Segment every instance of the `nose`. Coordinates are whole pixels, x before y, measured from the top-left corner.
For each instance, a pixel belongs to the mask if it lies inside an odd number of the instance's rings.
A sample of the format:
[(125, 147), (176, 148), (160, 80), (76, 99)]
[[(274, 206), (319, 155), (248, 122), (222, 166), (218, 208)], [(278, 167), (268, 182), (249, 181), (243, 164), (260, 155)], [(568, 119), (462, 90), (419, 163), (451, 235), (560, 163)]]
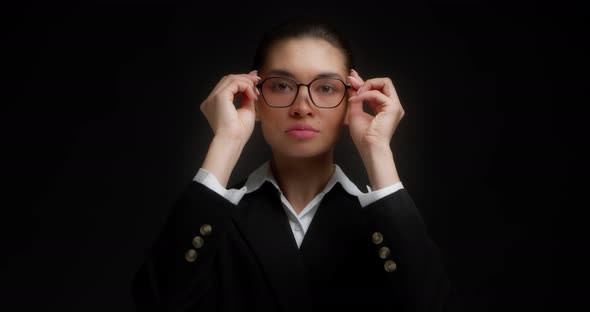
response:
[[(299, 91), (295, 100), (293, 104), (290, 106), (289, 111), (290, 116), (295, 117), (300, 117), (304, 116), (313, 115), (314, 110), (314, 106), (311, 99), (309, 95), (309, 87), (304, 85), (299, 85)], [(305, 89), (300, 89), (305, 86)]]

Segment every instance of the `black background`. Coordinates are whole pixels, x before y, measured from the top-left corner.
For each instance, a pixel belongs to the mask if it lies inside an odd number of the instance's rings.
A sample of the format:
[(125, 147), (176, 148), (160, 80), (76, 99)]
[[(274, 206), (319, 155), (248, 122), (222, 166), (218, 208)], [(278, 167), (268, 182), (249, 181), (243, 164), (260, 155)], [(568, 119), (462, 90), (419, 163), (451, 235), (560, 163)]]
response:
[[(428, 222), (432, 235), (443, 251), (450, 276), (467, 311), (546, 310), (553, 304), (569, 306), (579, 291), (559, 274), (556, 257), (566, 246), (557, 243), (557, 221), (574, 209), (572, 181), (584, 176), (575, 162), (582, 157), (574, 151), (585, 143), (582, 96), (586, 79), (577, 58), (583, 55), (584, 38), (579, 10), (532, 2), (504, 5), (475, 1), (439, 1), (331, 3), (278, 2), (198, 3), (187, 1), (126, 1), (29, 3), (4, 11), (4, 97), (2, 108), (4, 200), (3, 219), (3, 295), (19, 304), (76, 311), (132, 310), (128, 295), (130, 279), (180, 191), (192, 179), (203, 159), (212, 133), (198, 106), (223, 74), (248, 72), (258, 37), (269, 27), (291, 15), (312, 14), (334, 21), (351, 39), (357, 60), (356, 68), (364, 78), (391, 76), (407, 114), (391, 142), (401, 178)], [(257, 129), (230, 181), (239, 181), (268, 157), (268, 151)], [(354, 147), (344, 137), (337, 147), (336, 160), (363, 190), (367, 180)], [(580, 245), (570, 237), (567, 247)]]

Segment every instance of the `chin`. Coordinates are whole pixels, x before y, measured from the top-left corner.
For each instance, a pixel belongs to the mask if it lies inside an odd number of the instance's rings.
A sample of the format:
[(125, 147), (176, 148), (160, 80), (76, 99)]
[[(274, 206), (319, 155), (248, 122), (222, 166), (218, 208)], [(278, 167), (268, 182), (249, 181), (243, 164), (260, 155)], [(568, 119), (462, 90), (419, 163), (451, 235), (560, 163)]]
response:
[(310, 144), (307, 142), (302, 142), (288, 145), (284, 142), (281, 144), (272, 146), (273, 154), (279, 155), (291, 158), (313, 158), (325, 155), (333, 150), (332, 146), (318, 146), (314, 144)]

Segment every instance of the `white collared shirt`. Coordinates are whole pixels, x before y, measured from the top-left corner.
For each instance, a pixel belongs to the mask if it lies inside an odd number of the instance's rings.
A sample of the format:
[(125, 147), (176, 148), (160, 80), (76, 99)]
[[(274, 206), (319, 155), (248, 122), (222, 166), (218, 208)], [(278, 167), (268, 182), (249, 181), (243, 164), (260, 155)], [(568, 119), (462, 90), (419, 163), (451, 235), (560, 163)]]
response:
[(269, 162), (267, 161), (249, 175), (245, 185), (239, 189), (227, 189), (221, 185), (216, 177), (205, 169), (200, 168), (193, 180), (202, 184), (225, 198), (234, 204), (237, 205), (243, 196), (256, 190), (266, 181), (271, 182), (280, 193), (281, 202), (288, 218), (294, 236), (299, 248), (323, 197), (330, 191), (335, 184), (339, 182), (345, 191), (357, 197), (362, 208), (370, 204), (378, 200), (403, 188), (402, 182), (398, 182), (379, 190), (374, 191), (367, 185), (368, 193), (362, 193), (355, 184), (351, 182), (338, 165), (334, 164), (334, 172), (330, 179), (322, 191), (313, 198), (298, 215), (295, 210), (285, 197), (272, 173)]

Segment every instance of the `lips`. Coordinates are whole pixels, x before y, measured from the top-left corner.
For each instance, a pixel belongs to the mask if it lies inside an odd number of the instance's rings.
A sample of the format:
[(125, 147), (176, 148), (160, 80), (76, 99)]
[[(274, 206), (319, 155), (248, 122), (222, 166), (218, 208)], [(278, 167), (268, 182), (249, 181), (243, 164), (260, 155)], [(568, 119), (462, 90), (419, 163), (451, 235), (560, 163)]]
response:
[(312, 126), (305, 124), (295, 124), (290, 127), (284, 132), (288, 134), (288, 135), (297, 139), (308, 139), (318, 135), (319, 131), (312, 127)]
[(313, 127), (307, 124), (294, 124), (285, 131), (285, 132), (296, 131), (307, 131), (320, 132), (317, 130)]

